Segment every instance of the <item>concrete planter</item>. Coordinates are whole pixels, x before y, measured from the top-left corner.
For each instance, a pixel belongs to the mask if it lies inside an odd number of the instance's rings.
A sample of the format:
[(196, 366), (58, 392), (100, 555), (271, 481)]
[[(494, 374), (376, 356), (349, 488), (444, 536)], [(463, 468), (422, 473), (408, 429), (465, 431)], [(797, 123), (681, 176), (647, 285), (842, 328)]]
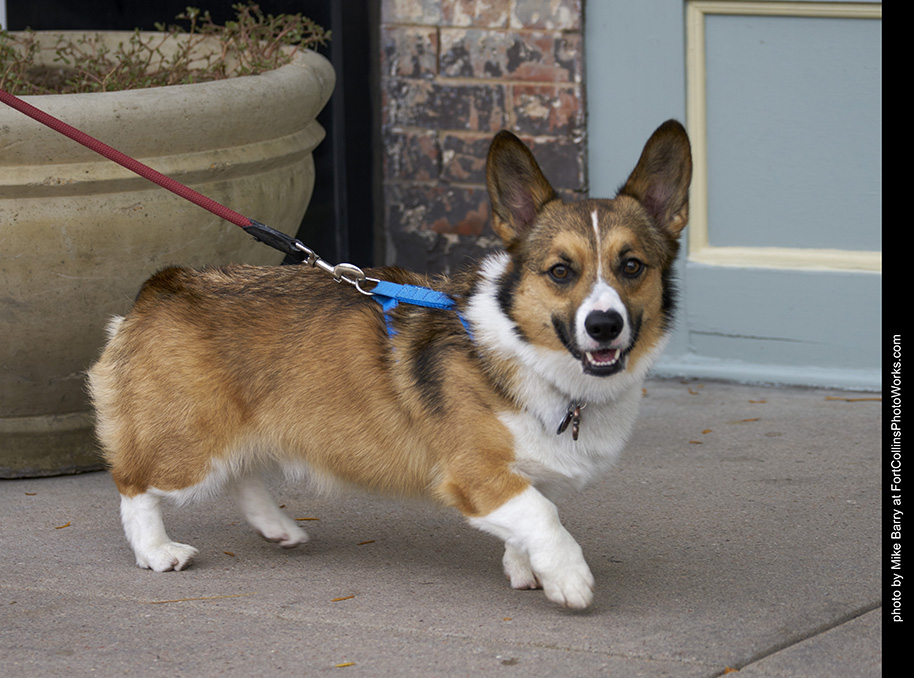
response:
[[(172, 264), (203, 265), (236, 262), (277, 265), (283, 256), (246, 235), (241, 229), (152, 184), (6, 106), (0, 105), (0, 478), (51, 475), (101, 468), (91, 428), (92, 417), (84, 386), (84, 372), (101, 351), (107, 319), (126, 310), (144, 279), (161, 267)], [(244, 215), (294, 235), (309, 201), (315, 177), (311, 152), (325, 134), (314, 118), (331, 96), (335, 73), (327, 60), (313, 52), (303, 52), (290, 64), (269, 73), (201, 84), (119, 92), (28, 97), (28, 102)]]

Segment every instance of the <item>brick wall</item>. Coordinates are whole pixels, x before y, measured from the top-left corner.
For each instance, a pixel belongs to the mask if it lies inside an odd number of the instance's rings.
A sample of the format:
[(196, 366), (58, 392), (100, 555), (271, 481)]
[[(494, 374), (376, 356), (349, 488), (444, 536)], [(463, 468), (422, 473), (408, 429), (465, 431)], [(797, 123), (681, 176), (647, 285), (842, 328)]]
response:
[(433, 272), (447, 272), (498, 243), (490, 227), (484, 173), (486, 152), (493, 134), (507, 128), (523, 139), (533, 150), (552, 185), (569, 197), (586, 192), (585, 163), (582, 19), (582, 0), (381, 0), (381, 111), (383, 167), (383, 227), (386, 240), (385, 262)]

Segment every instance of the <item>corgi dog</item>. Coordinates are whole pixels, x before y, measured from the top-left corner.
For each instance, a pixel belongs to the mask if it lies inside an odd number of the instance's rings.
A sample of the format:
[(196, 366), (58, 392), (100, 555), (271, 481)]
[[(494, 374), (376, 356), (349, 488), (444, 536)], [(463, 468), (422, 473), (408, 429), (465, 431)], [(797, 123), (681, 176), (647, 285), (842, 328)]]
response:
[(164, 526), (160, 503), (164, 498), (181, 503), (228, 489), (248, 523), (264, 538), (288, 549), (307, 542), (309, 536), (272, 500), (263, 475), (273, 469), (326, 486), (360, 487), (391, 495), (420, 496), (459, 510), (471, 525), (504, 540), (503, 568), (514, 589), (542, 588), (548, 599), (573, 609), (592, 603), (594, 580), (579, 545), (561, 523), (553, 500), (590, 482), (614, 462), (632, 432), (648, 370), (666, 343), (675, 302), (670, 272), (687, 219), (691, 164), (689, 139), (681, 124), (671, 120), (659, 127), (649, 139), (634, 170), (613, 199), (562, 202), (547, 181), (529, 149), (509, 131), (493, 137), (485, 172), (494, 228), (505, 248), (456, 275), (432, 279), (394, 267), (365, 270), (374, 279), (441, 290), (455, 302), (452, 310), (401, 303), (391, 310), (313, 267), (165, 268), (145, 283), (126, 317), (112, 319), (106, 349), (89, 373), (89, 387), (97, 415), (97, 434), (121, 500), (121, 520), (138, 566), (160, 572), (185, 569), (199, 552), (192, 546), (171, 540)]

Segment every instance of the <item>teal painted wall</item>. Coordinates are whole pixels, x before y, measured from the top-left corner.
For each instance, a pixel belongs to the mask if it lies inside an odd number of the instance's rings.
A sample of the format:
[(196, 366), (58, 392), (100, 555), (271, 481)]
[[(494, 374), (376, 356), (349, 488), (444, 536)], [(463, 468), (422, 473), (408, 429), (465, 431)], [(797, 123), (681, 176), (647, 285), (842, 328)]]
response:
[[(865, 19), (708, 15), (705, 22), (707, 110), (706, 133), (708, 168), (708, 236), (710, 245), (881, 251), (881, 20)], [(881, 387), (881, 272), (716, 266), (689, 260), (686, 246), (677, 267), (682, 294), (675, 336), (658, 369), (661, 374), (869, 389)], [(589, 178), (591, 196), (611, 196), (631, 170), (649, 133), (667, 117), (687, 121), (685, 3), (668, 0), (591, 0), (586, 4), (585, 47), (587, 71)]]

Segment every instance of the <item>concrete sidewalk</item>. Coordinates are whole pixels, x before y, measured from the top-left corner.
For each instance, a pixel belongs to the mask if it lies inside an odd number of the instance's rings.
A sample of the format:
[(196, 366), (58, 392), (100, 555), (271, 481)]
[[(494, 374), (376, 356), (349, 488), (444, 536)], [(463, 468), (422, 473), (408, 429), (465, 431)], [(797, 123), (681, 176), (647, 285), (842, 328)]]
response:
[(298, 488), (281, 487), (277, 495), (291, 517), (303, 518), (313, 541), (288, 552), (260, 540), (235, 512), (228, 498), (195, 507), (166, 510), (170, 536), (201, 549), (195, 565), (185, 572), (158, 574), (136, 568), (119, 526), (117, 493), (107, 473), (32, 480), (0, 481), (0, 671), (6, 677), (81, 676), (558, 676), (630, 676), (715, 677), (732, 668), (751, 678), (880, 676), (882, 672), (881, 551), (881, 402), (828, 399), (873, 398), (875, 394), (660, 380), (649, 382), (636, 435), (614, 473), (560, 508), (564, 523), (581, 544), (597, 581), (595, 605), (583, 614), (566, 611), (548, 602), (540, 591), (511, 591), (502, 575), (500, 542), (465, 525), (456, 512), (362, 496), (315, 500)]

